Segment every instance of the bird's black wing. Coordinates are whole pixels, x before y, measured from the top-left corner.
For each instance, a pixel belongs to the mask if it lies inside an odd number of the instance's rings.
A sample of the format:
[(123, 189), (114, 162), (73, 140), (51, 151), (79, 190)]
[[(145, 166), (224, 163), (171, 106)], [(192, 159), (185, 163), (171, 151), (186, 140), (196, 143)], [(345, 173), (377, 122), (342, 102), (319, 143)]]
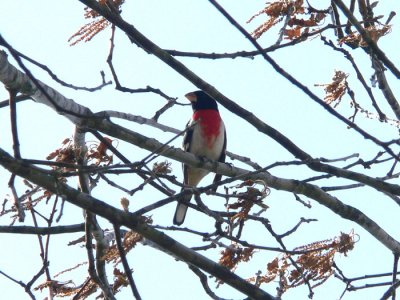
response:
[[(185, 152), (189, 152), (191, 150), (189, 149), (192, 140), (194, 127), (193, 129), (193, 127), (186, 131), (184, 135), (182, 147)], [(185, 164), (183, 164), (183, 171), (184, 179), (183, 183), (186, 184), (188, 183), (188, 174), (187, 170), (188, 166)], [(186, 126), (187, 129), (190, 126), (191, 120), (189, 120)]]
[[(224, 163), (226, 158), (226, 154), (227, 138), (226, 131), (224, 128), (224, 142), (220, 157), (219, 157), (218, 161)], [(222, 176), (221, 174), (216, 174), (214, 178), (213, 183), (219, 182), (221, 180)], [(215, 187), (213, 189), (214, 193), (217, 189), (217, 187)]]
[[(173, 221), (174, 224), (179, 226), (180, 225), (184, 222), (186, 214), (188, 207), (187, 203), (189, 203), (191, 199), (192, 195), (191, 194), (187, 194), (182, 197), (179, 198), (174, 216)], [(193, 127), (188, 129), (187, 130), (184, 135), (182, 147), (184, 151), (189, 152), (190, 150), (190, 146), (193, 135)], [(188, 184), (188, 166), (185, 164), (183, 164), (183, 175), (184, 177), (183, 184), (186, 185)], [(191, 121), (189, 121), (186, 126), (187, 129), (190, 125)], [(183, 186), (182, 191), (186, 190)]]

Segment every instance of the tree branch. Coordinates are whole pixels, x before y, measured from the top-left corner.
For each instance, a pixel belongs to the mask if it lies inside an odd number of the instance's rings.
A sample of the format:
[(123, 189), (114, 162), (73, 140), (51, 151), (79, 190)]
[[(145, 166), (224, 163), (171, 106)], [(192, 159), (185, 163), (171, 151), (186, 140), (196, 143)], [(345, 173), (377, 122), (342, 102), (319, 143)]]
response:
[(135, 231), (156, 244), (167, 253), (173, 253), (174, 256), (189, 264), (197, 267), (222, 280), (229, 285), (248, 296), (255, 299), (262, 299), (271, 300), (275, 298), (257, 287), (249, 283), (227, 269), (199, 254), (161, 232), (154, 229), (133, 214), (122, 211), (111, 206), (87, 194), (80, 192), (57, 180), (53, 173), (39, 168), (24, 165), (19, 161), (13, 158), (8, 154), (0, 149), (0, 163), (10, 171), (29, 180), (30, 181), (41, 186), (54, 193), (59, 195), (67, 201), (106, 219), (112, 223), (125, 226)]
[(120, 256), (125, 272), (126, 275), (129, 281), (132, 292), (136, 300), (140, 300), (142, 299), (140, 295), (132, 275), (132, 271), (129, 266), (126, 256), (124, 248), (121, 241), (121, 234), (120, 229), (118, 225), (114, 224), (115, 239), (116, 243)]
[[(85, 116), (93, 114), (88, 108), (78, 104), (71, 99), (66, 98), (55, 90), (36, 79), (30, 73), (28, 69), (25, 68), (26, 75), (17, 69), (8, 62), (6, 53), (4, 51), (0, 51), (0, 81), (9, 88), (18, 90), (19, 92), (29, 96), (36, 102), (44, 104), (50, 107), (66, 117), (72, 122), (76, 124), (80, 121), (79, 116)], [(4, 39), (0, 36), (0, 44), (5, 43)]]
[(26, 226), (0, 226), (0, 233), (23, 234), (45, 235), (62, 234), (70, 233), (83, 232), (84, 230), (84, 223), (79, 224), (60, 226), (44, 227)]
[(400, 80), (400, 72), (392, 62), (388, 59), (386, 55), (378, 46), (376, 42), (372, 39), (368, 33), (361, 25), (351, 12), (343, 2), (342, 0), (332, 0), (342, 11), (344, 14), (361, 35), (363, 39), (368, 45), (372, 51), (377, 57), (378, 59), (382, 61), (385, 66)]
[[(344, 171), (338, 168), (313, 160), (311, 156), (296, 145), (292, 141), (275, 129), (268, 125), (248, 111), (238, 105), (233, 101), (222, 94), (208, 83), (203, 80), (181, 63), (148, 39), (133, 26), (125, 21), (118, 15), (109, 10), (95, 1), (91, 0), (79, 0), (102, 15), (122, 30), (132, 39), (139, 43), (144, 50), (153, 54), (195, 85), (213, 97), (226, 108), (245, 120), (251, 124), (261, 132), (271, 137), (296, 157), (308, 163), (308, 166), (315, 171), (326, 172), (342, 177), (355, 179), (369, 185), (366, 181), (365, 175), (359, 176), (349, 171)], [(389, 154), (398, 159), (394, 153), (386, 143), (380, 141), (363, 130), (356, 125), (337, 113), (333, 108), (326, 104), (305, 87), (301, 87), (312, 99), (324, 106), (324, 108), (360, 133), (364, 137), (373, 141), (385, 149)], [(285, 71), (275, 64), (274, 66), (280, 74), (288, 78)], [(297, 86), (301, 85), (298, 81), (291, 77), (291, 82)], [(259, 52), (263, 49), (258, 46)], [(262, 57), (267, 57), (264, 52)]]
[(28, 295), (29, 295), (31, 299), (36, 300), (32, 292), (28, 286), (21, 281), (17, 280), (0, 270), (0, 274), (4, 276), (8, 279), (19, 285), (24, 288), (24, 289)]

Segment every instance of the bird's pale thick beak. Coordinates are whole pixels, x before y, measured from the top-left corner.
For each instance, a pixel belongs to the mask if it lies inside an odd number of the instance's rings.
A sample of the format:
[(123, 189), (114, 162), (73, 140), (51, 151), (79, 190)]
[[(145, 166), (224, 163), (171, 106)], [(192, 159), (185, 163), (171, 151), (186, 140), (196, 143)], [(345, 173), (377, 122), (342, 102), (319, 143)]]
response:
[(195, 93), (193, 92), (189, 92), (191, 93), (188, 93), (184, 96), (191, 102), (195, 102), (197, 101), (197, 97)]

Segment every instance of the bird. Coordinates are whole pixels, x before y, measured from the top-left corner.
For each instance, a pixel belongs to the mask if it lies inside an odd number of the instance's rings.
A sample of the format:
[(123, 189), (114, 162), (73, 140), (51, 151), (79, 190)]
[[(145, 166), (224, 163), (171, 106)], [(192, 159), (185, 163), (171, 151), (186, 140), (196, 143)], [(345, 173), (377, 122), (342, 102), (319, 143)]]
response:
[[(203, 91), (196, 91), (185, 94), (185, 96), (191, 103), (193, 113), (192, 117), (187, 124), (182, 146), (184, 151), (191, 153), (202, 158), (221, 162), (225, 162), (227, 140), (225, 126), (223, 121), (219, 113), (218, 106), (216, 100), (211, 97)], [(199, 183), (209, 172), (208, 170), (193, 167), (183, 164), (183, 191), (189, 187), (196, 187)], [(193, 195), (186, 192), (178, 201), (173, 220), (174, 224), (179, 226), (184, 222), (189, 203)], [(217, 182), (221, 180), (222, 175), (216, 174), (214, 178), (213, 183)], [(216, 191), (216, 186), (212, 191)]]

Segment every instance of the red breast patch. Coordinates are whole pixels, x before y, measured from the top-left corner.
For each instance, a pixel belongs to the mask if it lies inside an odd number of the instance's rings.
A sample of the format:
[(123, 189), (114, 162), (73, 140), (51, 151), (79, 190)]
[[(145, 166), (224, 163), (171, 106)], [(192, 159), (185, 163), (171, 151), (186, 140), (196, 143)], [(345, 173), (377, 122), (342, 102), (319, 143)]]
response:
[(211, 147), (215, 137), (219, 135), (220, 134), (220, 130), (221, 118), (219, 112), (213, 109), (204, 109), (194, 112), (193, 116), (193, 120), (198, 121), (200, 122), (200, 126), (203, 134), (207, 141), (208, 147)]

